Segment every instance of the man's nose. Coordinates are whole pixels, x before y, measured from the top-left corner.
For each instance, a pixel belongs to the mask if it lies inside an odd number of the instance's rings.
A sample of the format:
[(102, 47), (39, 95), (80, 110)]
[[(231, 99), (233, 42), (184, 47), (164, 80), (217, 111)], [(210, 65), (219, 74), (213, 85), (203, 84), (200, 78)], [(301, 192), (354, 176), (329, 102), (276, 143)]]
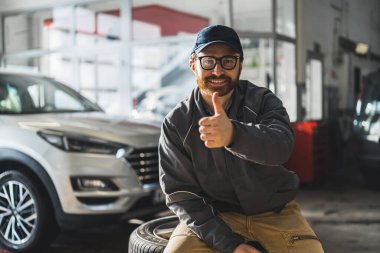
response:
[(224, 70), (221, 65), (220, 61), (217, 61), (217, 62), (214, 68), (213, 69), (212, 73), (217, 76), (222, 76), (220, 75), (224, 74)]

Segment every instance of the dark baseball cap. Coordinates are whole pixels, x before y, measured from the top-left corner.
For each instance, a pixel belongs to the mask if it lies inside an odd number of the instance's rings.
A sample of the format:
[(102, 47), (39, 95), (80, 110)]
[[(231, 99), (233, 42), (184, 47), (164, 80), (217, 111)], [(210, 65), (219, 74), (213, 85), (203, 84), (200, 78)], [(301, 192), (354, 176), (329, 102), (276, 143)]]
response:
[(243, 59), (243, 52), (241, 43), (239, 38), (235, 30), (229, 27), (222, 25), (213, 25), (204, 28), (199, 32), (192, 52), (198, 53), (202, 51), (206, 47), (214, 43), (224, 43), (228, 45), (241, 55)]

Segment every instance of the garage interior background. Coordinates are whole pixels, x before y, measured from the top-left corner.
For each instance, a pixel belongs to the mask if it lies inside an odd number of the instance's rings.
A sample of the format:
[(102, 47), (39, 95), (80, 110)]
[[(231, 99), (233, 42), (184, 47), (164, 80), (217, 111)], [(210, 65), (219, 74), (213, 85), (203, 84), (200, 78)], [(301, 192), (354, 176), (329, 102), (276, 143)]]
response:
[[(296, 142), (293, 154), (287, 165), (297, 172), (303, 182), (313, 182), (329, 169), (337, 179), (333, 183), (339, 186), (344, 180), (353, 159), (349, 143), (353, 120), (356, 112), (355, 103), (361, 92), (363, 78), (369, 73), (380, 69), (380, 0), (258, 0), (80, 0), (0, 0), (0, 68), (39, 73), (52, 77), (68, 85), (100, 105), (108, 113), (121, 116), (155, 120), (159, 123), (167, 112), (195, 86), (194, 77), (188, 67), (188, 58), (198, 30), (210, 24), (224, 24), (234, 27), (240, 35), (245, 52), (245, 58), (242, 78), (273, 90), (283, 101), (289, 112), (296, 134)], [(326, 245), (334, 245), (335, 249), (353, 245), (362, 251), (377, 247), (378, 228), (377, 193), (369, 194), (365, 191), (352, 195), (353, 201), (347, 201), (352, 191), (338, 191), (340, 198), (328, 191), (319, 199), (309, 191), (300, 197), (308, 213)], [(370, 245), (362, 244), (361, 235), (366, 237)], [(378, 116), (380, 102), (372, 108)], [(335, 205), (335, 199), (341, 199), (342, 206)], [(379, 140), (380, 133), (375, 129), (375, 137)], [(378, 187), (377, 176), (373, 180)], [(79, 251), (83, 251), (82, 240)]]
[(242, 76), (261, 86), (266, 86), (282, 98), (289, 112), (292, 121), (337, 119), (353, 115), (356, 98), (360, 90), (362, 77), (380, 67), (380, 16), (376, 14), (380, 7), (380, 1), (374, 0), (228, 0), (209, 1), (143, 0), (74, 1), (70, 0), (1, 0), (0, 5), (0, 67), (39, 72), (65, 83), (101, 105), (108, 113), (161, 120), (164, 114), (195, 85), (193, 76), (188, 67), (187, 61), (196, 33), (200, 28), (212, 24), (223, 24), (233, 26), (241, 37), (246, 56)]

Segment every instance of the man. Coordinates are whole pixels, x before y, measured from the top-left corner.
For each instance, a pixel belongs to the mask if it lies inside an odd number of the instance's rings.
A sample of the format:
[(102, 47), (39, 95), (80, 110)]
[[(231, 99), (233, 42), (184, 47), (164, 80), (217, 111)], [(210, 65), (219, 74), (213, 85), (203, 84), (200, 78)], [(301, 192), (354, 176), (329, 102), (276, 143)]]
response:
[(310, 227), (300, 213), (297, 203), (293, 200), (298, 186), (298, 177), (281, 165), (289, 158), (294, 140), (287, 113), (280, 100), (267, 89), (256, 86), (246, 80), (239, 80), (244, 55), (239, 38), (234, 30), (225, 26), (217, 25), (204, 28), (199, 33), (189, 61), (191, 69), (195, 74), (198, 87), (194, 89), (190, 96), (179, 104), (168, 114), (163, 122), (159, 148), (160, 162), (160, 184), (166, 196), (166, 204), (180, 218), (180, 223), (173, 233), (165, 250), (166, 253), (207, 252), (237, 253), (250, 252), (297, 252), (318, 253), (323, 252), (320, 242)]

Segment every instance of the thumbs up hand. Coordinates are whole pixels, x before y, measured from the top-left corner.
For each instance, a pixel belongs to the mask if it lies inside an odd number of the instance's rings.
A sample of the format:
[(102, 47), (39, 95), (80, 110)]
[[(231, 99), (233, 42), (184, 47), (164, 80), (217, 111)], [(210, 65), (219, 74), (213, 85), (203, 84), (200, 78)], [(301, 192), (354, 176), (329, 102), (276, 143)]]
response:
[(206, 147), (211, 148), (217, 148), (227, 146), (232, 142), (233, 130), (233, 126), (230, 120), (225, 112), (220, 100), (219, 100), (217, 91), (212, 94), (212, 100), (214, 111), (214, 115), (209, 117), (202, 118), (199, 122), (200, 128), (199, 126), (200, 138), (204, 142)]

